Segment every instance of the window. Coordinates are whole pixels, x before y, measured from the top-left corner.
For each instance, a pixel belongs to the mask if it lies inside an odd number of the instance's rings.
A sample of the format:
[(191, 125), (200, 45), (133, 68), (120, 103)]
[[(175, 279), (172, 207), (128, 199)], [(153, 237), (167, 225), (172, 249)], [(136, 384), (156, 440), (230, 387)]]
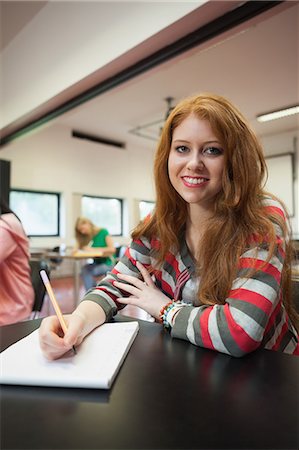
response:
[(140, 220), (143, 220), (146, 216), (152, 212), (155, 206), (155, 202), (145, 201), (140, 201), (139, 204), (139, 210)]
[(82, 196), (82, 215), (88, 218), (96, 225), (107, 229), (111, 235), (118, 236), (123, 235), (123, 224), (122, 220), (123, 212), (123, 203), (122, 199), (114, 198), (108, 198), (89, 196)]
[(16, 190), (10, 190), (10, 207), (15, 214), (19, 217), (28, 236), (36, 237), (41, 236), (59, 236), (60, 231), (59, 227), (60, 219), (60, 194), (51, 192), (28, 191), (14, 189)]

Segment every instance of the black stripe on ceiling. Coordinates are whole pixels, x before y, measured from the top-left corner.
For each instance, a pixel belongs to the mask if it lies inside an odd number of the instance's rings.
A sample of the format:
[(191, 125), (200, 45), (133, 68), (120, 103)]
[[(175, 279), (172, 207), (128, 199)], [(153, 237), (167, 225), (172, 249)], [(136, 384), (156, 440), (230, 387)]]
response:
[(93, 98), (108, 91), (133, 78), (197, 46), (221, 34), (284, 2), (282, 1), (248, 1), (239, 7), (229, 12), (187, 35), (175, 42), (163, 48), (135, 64), (91, 88), (35, 120), (25, 125), (21, 126), (16, 130), (5, 136), (0, 140), (0, 147), (11, 141), (39, 127)]

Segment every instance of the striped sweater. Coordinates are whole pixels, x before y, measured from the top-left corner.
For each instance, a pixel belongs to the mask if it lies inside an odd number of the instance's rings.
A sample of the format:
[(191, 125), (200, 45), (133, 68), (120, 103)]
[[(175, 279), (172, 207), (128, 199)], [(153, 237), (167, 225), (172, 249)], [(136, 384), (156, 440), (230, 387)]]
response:
[[(180, 250), (176, 252), (169, 252), (161, 269), (155, 272), (155, 284), (169, 299), (182, 300), (189, 304), (178, 312), (171, 333), (172, 337), (184, 339), (196, 345), (239, 357), (261, 347), (299, 355), (298, 335), (290, 321), (282, 303), (282, 294), (280, 286), (281, 272), (283, 265), (283, 245), (279, 230), (277, 226), (278, 250), (268, 263), (262, 267), (263, 262), (267, 259), (267, 250), (262, 247), (258, 248), (252, 247), (243, 253), (240, 259), (237, 275), (225, 303), (211, 306), (200, 305), (197, 299), (197, 295), (200, 279), (195, 276), (195, 268), (193, 259), (184, 240), (180, 242)], [(146, 268), (155, 267), (155, 262), (151, 250), (159, 245), (159, 239), (150, 239), (143, 238), (132, 241), (124, 256), (98, 285), (87, 292), (83, 300), (90, 300), (102, 305), (108, 321), (123, 305), (117, 302), (117, 298), (129, 295), (118, 289), (112, 284), (118, 273), (122, 273), (140, 277), (140, 273), (136, 267), (136, 261), (140, 261)], [(280, 205), (267, 197), (265, 207), (271, 212), (275, 211), (283, 215)], [(252, 267), (252, 262), (258, 270), (250, 277), (245, 276)]]

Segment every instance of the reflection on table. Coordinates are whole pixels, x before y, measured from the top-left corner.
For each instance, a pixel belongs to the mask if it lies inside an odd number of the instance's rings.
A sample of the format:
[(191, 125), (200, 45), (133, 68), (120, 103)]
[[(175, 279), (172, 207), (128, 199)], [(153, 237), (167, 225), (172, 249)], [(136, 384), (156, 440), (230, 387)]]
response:
[[(231, 449), (298, 449), (298, 403), (299, 357), (273, 351), (259, 350), (242, 358), (236, 358), (197, 347), (185, 341), (174, 339), (158, 324), (140, 321), (140, 330), (110, 391), (73, 389), (1, 386), (1, 448), (46, 449)], [(0, 328), (0, 341), (2, 350), (39, 326), (40, 320), (19, 323)], [(116, 320), (127, 320), (117, 315)]]

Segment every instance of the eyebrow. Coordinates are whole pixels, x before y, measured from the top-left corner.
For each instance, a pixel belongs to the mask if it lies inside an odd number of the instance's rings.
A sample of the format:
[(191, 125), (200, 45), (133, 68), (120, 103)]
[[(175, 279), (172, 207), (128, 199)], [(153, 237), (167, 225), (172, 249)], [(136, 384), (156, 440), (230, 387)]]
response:
[[(186, 144), (190, 143), (190, 141), (182, 139), (177, 139), (172, 141), (174, 143), (180, 142), (181, 143), (188, 143)], [(211, 141), (207, 141), (202, 144), (204, 145), (214, 143), (220, 144), (221, 145), (220, 141), (216, 140), (209, 140)]]

